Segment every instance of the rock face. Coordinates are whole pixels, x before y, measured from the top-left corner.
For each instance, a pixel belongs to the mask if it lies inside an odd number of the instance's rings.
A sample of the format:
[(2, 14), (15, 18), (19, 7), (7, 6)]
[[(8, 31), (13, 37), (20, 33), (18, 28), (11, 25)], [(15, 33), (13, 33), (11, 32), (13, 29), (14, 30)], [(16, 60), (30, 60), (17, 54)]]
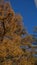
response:
[(31, 52), (26, 51), (26, 50), (21, 48), (22, 45), (26, 46), (24, 45), (31, 45), (29, 47), (32, 45), (30, 44), (32, 40), (32, 37), (30, 36), (25, 37), (27, 38), (23, 38), (24, 35), (28, 35), (25, 28), (24, 27), (22, 22), (22, 18), (19, 14), (15, 14), (13, 10), (8, 2), (4, 2), (4, 0), (0, 0), (0, 4), (1, 2), (0, 7), (0, 65), (34, 65), (35, 61), (36, 61), (34, 57), (33, 57)]

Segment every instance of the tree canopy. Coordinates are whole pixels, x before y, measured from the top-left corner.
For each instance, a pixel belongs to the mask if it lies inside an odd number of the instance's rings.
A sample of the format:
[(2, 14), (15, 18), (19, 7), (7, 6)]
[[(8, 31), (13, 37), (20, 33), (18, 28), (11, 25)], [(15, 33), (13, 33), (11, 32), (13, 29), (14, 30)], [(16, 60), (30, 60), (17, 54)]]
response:
[(37, 64), (36, 60), (37, 62), (37, 58), (36, 58), (32, 55), (36, 52), (33, 51), (34, 47), (33, 49), (32, 45), (33, 41), (34, 43), (33, 36), (29, 34), (28, 33), (25, 27), (24, 26), (22, 20), (23, 22), (22, 17), (20, 14), (15, 14), (14, 10), (12, 9), (9, 2), (4, 2), (4, 0), (0, 0), (0, 4), (1, 2), (0, 7), (0, 65), (36, 65)]

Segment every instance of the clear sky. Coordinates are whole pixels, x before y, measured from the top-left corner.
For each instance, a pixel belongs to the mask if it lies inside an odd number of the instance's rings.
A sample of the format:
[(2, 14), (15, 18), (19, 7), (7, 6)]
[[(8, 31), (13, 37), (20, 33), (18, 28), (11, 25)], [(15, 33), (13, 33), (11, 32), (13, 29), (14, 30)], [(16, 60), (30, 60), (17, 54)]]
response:
[[(19, 13), (23, 16), (23, 20), (24, 24), (27, 29), (29, 33), (32, 33), (34, 25), (35, 26), (37, 26), (37, 2), (36, 1), (37, 1), (37, 0), (36, 0), (35, 1), (35, 2), (34, 1), (35, 0), (14, 0), (10, 0), (13, 10), (14, 8), (15, 13)], [(35, 3), (36, 2), (36, 4), (36, 5), (35, 7)]]

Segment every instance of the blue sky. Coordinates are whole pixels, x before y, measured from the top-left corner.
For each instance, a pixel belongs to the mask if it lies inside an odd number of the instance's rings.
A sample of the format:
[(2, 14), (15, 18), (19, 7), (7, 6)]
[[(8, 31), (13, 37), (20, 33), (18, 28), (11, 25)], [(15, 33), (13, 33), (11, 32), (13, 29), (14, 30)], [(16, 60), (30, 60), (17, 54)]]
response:
[[(37, 1), (36, 3), (37, 0), (10, 0), (12, 8), (14, 9), (15, 13), (20, 13), (22, 15), (23, 19), (24, 26), (26, 27), (29, 33), (32, 33), (33, 31), (33, 27), (36, 26), (37, 26)], [(36, 5), (35, 6), (35, 4), (36, 4)]]

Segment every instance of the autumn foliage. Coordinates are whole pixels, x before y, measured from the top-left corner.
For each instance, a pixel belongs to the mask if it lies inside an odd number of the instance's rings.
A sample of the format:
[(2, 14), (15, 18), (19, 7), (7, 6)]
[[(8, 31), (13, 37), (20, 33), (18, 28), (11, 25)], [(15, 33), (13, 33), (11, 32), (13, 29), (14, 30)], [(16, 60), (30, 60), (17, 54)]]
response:
[(32, 45), (33, 40), (31, 35), (29, 35), (24, 27), (22, 20), (23, 22), (22, 17), (20, 14), (15, 14), (15, 13), (11, 7), (9, 2), (5, 2), (4, 0), (0, 0), (0, 65), (32, 65), (37, 65), (37, 63), (35, 64), (35, 60), (36, 62), (37, 60), (33, 55), (34, 52), (32, 51), (27, 50), (25, 47), (32, 48), (31, 43)]

